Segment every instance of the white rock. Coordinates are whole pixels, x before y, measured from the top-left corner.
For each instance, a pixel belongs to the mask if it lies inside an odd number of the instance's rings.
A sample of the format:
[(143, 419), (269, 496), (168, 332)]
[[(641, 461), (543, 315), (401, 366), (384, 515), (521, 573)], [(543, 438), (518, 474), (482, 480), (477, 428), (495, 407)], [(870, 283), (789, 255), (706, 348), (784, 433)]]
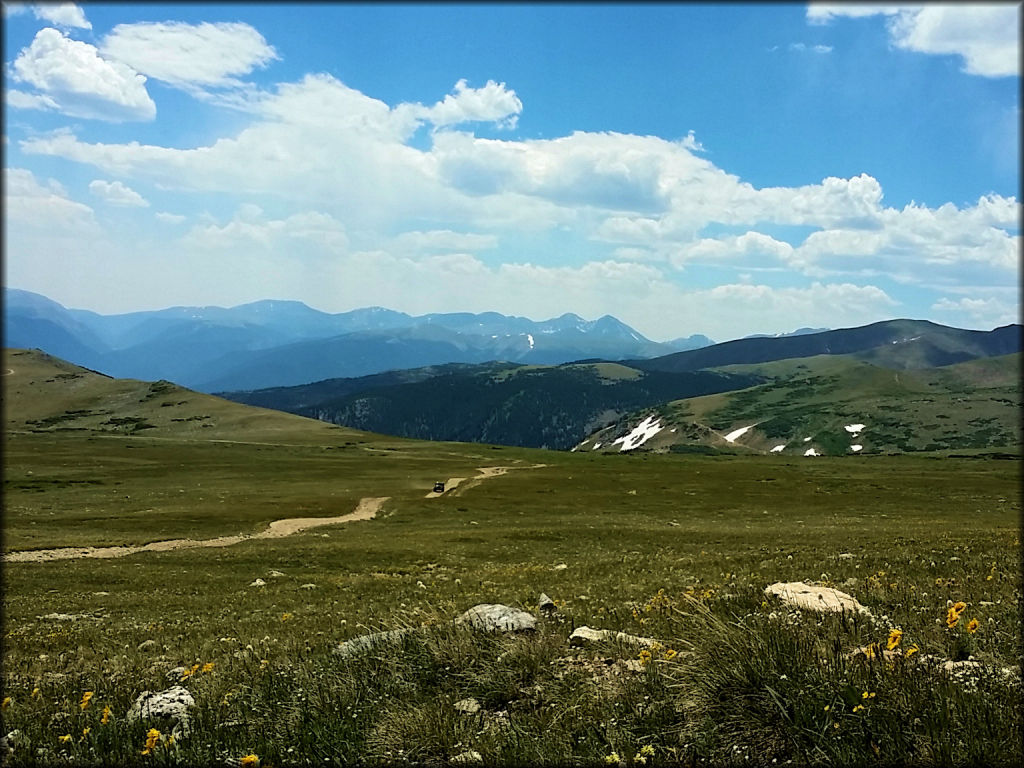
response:
[(561, 563), (552, 567), (552, 570), (559, 571), (564, 570), (568, 568), (567, 564), (563, 563)]
[(317, 585), (313, 583), (308, 583), (301, 585), (300, 588), (308, 590), (314, 589), (318, 586)]
[(411, 627), (379, 632), (363, 635), (341, 643), (333, 650), (334, 654), (343, 657), (348, 657), (360, 652), (367, 651), (375, 647), (396, 643), (405, 635), (412, 631)]
[(457, 755), (450, 759), (452, 764), (479, 764), (483, 763), (483, 758), (481, 754), (474, 750), (468, 750)]
[(454, 707), (459, 713), (471, 715), (480, 712), (481, 707), (480, 703), (474, 698), (468, 698), (459, 701), (454, 704)]
[(616, 641), (626, 644), (647, 647), (655, 645), (658, 641), (652, 638), (636, 636), (623, 632), (608, 630), (594, 629), (587, 626), (582, 626), (575, 629), (569, 638), (569, 645), (574, 646), (581, 646), (591, 642)]
[(780, 582), (769, 586), (764, 590), (765, 594), (776, 596), (785, 604), (789, 606), (825, 613), (851, 611), (868, 614), (868, 610), (850, 595), (832, 588), (813, 586), (800, 582), (792, 582), (784, 583)]
[(156, 721), (163, 726), (160, 730), (170, 730), (176, 740), (187, 737), (191, 731), (189, 709), (195, 705), (195, 701), (191, 693), (183, 686), (176, 686), (159, 692), (145, 691), (139, 695), (127, 714), (128, 723), (140, 720), (148, 722)]
[(500, 604), (479, 604), (469, 609), (455, 620), (457, 624), (467, 624), (473, 628), (485, 631), (514, 632), (519, 631), (533, 631), (536, 626), (536, 619), (532, 614)]
[(552, 599), (545, 593), (541, 593), (538, 599), (538, 608), (542, 613), (549, 614), (556, 613), (557, 607)]
[(262, 587), (266, 585), (266, 582), (262, 579), (258, 578), (248, 585), (251, 587)]
[(278, 570), (273, 570), (268, 574), (268, 578), (277, 578), (284, 577), (286, 574)]

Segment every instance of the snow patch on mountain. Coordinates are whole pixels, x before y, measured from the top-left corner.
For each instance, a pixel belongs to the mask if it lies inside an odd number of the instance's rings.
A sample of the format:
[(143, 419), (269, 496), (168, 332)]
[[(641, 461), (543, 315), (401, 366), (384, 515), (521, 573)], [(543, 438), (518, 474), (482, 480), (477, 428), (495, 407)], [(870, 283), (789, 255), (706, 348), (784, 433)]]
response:
[(640, 446), (663, 429), (659, 421), (655, 415), (651, 415), (646, 418), (631, 432), (627, 435), (616, 439), (611, 444), (617, 444), (622, 443), (621, 452), (632, 450)]

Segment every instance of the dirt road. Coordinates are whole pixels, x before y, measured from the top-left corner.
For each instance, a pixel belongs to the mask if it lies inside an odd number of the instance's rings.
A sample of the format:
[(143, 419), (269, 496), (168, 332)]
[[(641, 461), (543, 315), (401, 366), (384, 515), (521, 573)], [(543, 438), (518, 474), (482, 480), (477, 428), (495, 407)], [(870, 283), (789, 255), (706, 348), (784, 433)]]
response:
[(266, 530), (253, 534), (240, 534), (203, 540), (179, 539), (154, 542), (142, 546), (75, 547), (7, 553), (2, 558), (4, 562), (43, 562), (57, 560), (83, 558), (115, 558), (143, 552), (155, 552), (191, 548), (214, 547), (225, 547), (249, 540), (282, 538), (314, 527), (367, 520), (372, 519), (390, 497), (366, 497), (361, 500), (353, 512), (340, 516), (325, 518), (292, 518), (273, 521)]

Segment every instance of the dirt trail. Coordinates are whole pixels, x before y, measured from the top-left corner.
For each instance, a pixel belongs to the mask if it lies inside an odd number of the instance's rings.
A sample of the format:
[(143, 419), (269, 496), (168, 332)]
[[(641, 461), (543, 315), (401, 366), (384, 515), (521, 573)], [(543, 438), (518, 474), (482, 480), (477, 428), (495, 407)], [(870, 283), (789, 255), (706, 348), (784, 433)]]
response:
[(473, 478), (457, 477), (449, 478), (446, 482), (446, 490), (442, 493), (432, 491), (426, 494), (424, 498), (435, 498), (450, 492), (465, 482), (465, 484), (462, 489), (464, 491), (479, 484), (483, 480), (502, 475), (506, 473), (510, 470), (540, 468), (546, 466), (545, 464), (538, 464), (527, 467), (513, 466), (482, 467), (478, 468), (479, 475)]
[(82, 547), (71, 547), (43, 550), (35, 550), (7, 553), (2, 556), (3, 562), (42, 562), (56, 560), (83, 558), (111, 558), (122, 557), (141, 552), (155, 552), (189, 548), (226, 547), (248, 540), (281, 538), (315, 527), (372, 519), (390, 497), (366, 497), (361, 500), (353, 512), (340, 516), (324, 518), (292, 518), (273, 521), (266, 530), (253, 534), (239, 534), (203, 540), (179, 539), (160, 541), (138, 546)]

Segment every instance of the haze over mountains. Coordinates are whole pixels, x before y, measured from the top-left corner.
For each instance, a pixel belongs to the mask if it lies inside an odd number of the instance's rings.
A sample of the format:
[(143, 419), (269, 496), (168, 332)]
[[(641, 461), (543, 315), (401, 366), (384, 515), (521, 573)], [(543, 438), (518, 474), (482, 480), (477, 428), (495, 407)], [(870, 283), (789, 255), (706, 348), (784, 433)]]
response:
[(365, 308), (337, 314), (321, 312), (296, 301), (261, 301), (234, 307), (180, 307), (107, 316), (86, 310), (68, 309), (40, 294), (6, 287), (4, 297), (4, 346), (41, 349), (60, 358), (113, 376), (152, 380), (164, 379), (204, 392), (302, 384), (334, 377), (357, 377), (388, 371), (448, 363), (478, 363), (496, 360), (550, 365), (580, 359), (647, 358), (714, 343), (705, 336), (695, 335), (663, 343), (653, 342), (609, 315), (590, 322), (570, 313), (541, 322), (492, 312), (432, 314), (417, 316), (378, 307)]

